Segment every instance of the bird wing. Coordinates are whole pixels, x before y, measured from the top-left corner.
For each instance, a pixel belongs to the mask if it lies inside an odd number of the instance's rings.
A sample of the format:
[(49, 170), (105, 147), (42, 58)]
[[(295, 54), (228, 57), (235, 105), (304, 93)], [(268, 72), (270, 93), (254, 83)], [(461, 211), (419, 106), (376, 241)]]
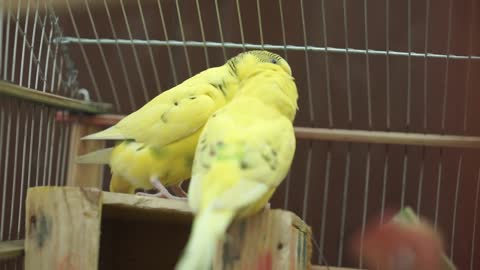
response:
[(117, 124), (103, 131), (83, 137), (86, 140), (133, 140), (154, 146), (160, 147), (181, 139), (192, 134), (203, 126), (209, 117), (221, 106), (226, 102), (219, 90), (207, 82), (200, 82), (196, 80), (190, 83), (180, 85), (165, 92), (155, 98), (138, 110), (125, 117)]

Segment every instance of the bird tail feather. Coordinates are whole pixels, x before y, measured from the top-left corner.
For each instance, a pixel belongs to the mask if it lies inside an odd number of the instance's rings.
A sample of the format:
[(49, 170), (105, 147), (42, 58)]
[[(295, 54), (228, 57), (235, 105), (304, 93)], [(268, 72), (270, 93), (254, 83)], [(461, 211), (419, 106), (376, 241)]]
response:
[(128, 138), (120, 132), (120, 130), (114, 126), (98, 132), (96, 133), (91, 134), (81, 138), (81, 140), (126, 140), (130, 138)]
[(176, 266), (175, 270), (209, 270), (211, 269), (217, 248), (218, 243), (224, 235), (233, 218), (233, 211), (229, 210), (221, 210), (209, 208), (197, 216), (194, 222), (190, 238), (182, 256)]
[(110, 160), (111, 155), (113, 148), (106, 148), (97, 151), (91, 152), (87, 154), (77, 157), (76, 162), (76, 163), (83, 164), (108, 164)]

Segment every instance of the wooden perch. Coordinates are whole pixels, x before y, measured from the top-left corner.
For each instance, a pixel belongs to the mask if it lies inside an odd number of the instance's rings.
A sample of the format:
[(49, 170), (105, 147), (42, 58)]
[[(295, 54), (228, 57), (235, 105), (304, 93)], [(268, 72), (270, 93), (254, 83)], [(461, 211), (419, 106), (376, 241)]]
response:
[[(141, 269), (172, 269), (179, 257), (187, 241), (191, 229), (192, 215), (188, 202), (106, 192), (90, 188), (66, 187), (37, 187), (28, 189), (26, 210), (25, 270), (58, 269), (102, 269), (106, 270)], [(228, 231), (228, 237), (218, 243), (218, 255), (214, 262), (214, 270), (227, 269), (237, 270), (244, 269), (263, 269), (268, 265), (270, 269), (309, 270), (311, 255), (311, 229), (291, 212), (276, 210), (267, 210), (245, 219), (234, 221)]]
[(24, 241), (22, 240), (13, 240), (11, 241), (4, 241), (0, 242), (0, 261), (17, 257), (23, 255), (24, 251)]
[[(382, 144), (412, 145), (438, 147), (480, 148), (480, 137), (447, 135), (428, 134), (395, 132), (352, 130), (317, 128), (299, 127), (295, 127), (295, 131), (297, 139), (322, 140), (327, 141), (348, 142)], [(115, 124), (122, 119), (125, 115), (116, 115), (110, 114), (91, 116), (82, 116), (57, 113), (57, 121), (79, 121), (87, 123), (91, 125), (95, 125), (107, 127)]]

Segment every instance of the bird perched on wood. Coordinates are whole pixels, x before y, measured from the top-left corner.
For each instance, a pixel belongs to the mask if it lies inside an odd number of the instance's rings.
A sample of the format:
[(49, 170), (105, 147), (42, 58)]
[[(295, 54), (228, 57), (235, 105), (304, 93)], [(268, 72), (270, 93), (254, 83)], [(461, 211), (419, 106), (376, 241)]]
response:
[(160, 94), (138, 110), (125, 117), (115, 125), (105, 130), (86, 136), (82, 140), (115, 140), (119, 142), (115, 147), (104, 149), (78, 157), (77, 162), (82, 163), (109, 164), (112, 172), (110, 190), (114, 192), (133, 193), (137, 188), (150, 189), (154, 187), (160, 191), (153, 196), (172, 198), (179, 198), (170, 194), (165, 186), (178, 187), (174, 190), (177, 197), (185, 194), (179, 185), (190, 177), (193, 158), (199, 135), (203, 127), (211, 115), (230, 101), (235, 95), (239, 85), (251, 75), (251, 70), (261, 70), (266, 64), (274, 66), (286, 73), (291, 73), (290, 66), (276, 54), (266, 51), (247, 51), (236, 56), (227, 61), (224, 65), (208, 69), (186, 80), (180, 84)]
[(265, 206), (278, 186), (287, 174), (293, 158), (296, 144), (293, 123), (297, 108), (297, 89), (290, 71), (281, 67), (287, 65), (284, 59), (277, 57), (270, 63), (263, 63), (241, 71), (244, 78), (234, 99), (210, 118), (200, 136), (195, 155), (188, 197), (190, 206), (196, 214), (189, 240), (182, 257), (176, 267), (177, 270), (207, 270), (211, 268), (218, 241), (223, 237), (232, 220), (254, 214)]
[(362, 257), (368, 269), (377, 270), (454, 270), (455, 266), (450, 262), (443, 252), (443, 240), (441, 236), (430, 223), (423, 219), (419, 219), (411, 208), (405, 208), (390, 220), (387, 218), (387, 223), (381, 223), (377, 220), (372, 221), (366, 228), (362, 241), (360, 232), (357, 233), (352, 246), (352, 250), (356, 256)]

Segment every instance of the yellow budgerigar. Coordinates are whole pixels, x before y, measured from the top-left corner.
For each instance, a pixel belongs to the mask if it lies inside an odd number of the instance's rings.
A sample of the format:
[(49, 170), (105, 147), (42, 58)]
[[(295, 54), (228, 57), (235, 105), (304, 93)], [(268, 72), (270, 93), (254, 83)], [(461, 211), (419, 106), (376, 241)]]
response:
[(218, 242), (224, 235), (232, 220), (253, 214), (265, 207), (275, 190), (287, 174), (294, 156), (296, 141), (292, 122), (296, 114), (298, 93), (290, 69), (282, 69), (279, 64), (288, 65), (284, 59), (277, 57), (275, 63), (266, 63), (250, 70), (245, 70), (247, 79), (243, 81), (234, 99), (210, 118), (200, 136), (195, 155), (188, 195), (189, 203), (196, 215), (189, 240), (182, 256), (176, 267), (177, 270), (207, 270), (211, 269)]
[[(226, 104), (235, 96), (239, 85), (251, 75), (251, 70), (261, 70), (279, 59), (278, 55), (265, 51), (247, 51), (232, 58), (221, 66), (208, 69), (186, 80), (177, 86), (162, 93), (136, 111), (127, 116), (115, 125), (105, 130), (86, 136), (83, 140), (115, 140), (119, 142), (115, 147), (101, 150), (87, 154), (78, 158), (77, 162), (84, 163), (109, 164), (112, 172), (112, 177), (110, 188), (112, 192), (132, 193), (138, 188), (148, 189), (154, 187), (160, 191), (154, 196), (171, 198), (175, 197), (166, 190), (165, 186), (178, 187), (174, 190), (177, 196), (184, 194), (180, 186), (183, 181), (190, 178), (193, 158), (199, 135), (208, 119), (213, 113)], [(290, 72), (290, 68), (287, 63), (279, 62), (275, 65), (286, 72)]]

